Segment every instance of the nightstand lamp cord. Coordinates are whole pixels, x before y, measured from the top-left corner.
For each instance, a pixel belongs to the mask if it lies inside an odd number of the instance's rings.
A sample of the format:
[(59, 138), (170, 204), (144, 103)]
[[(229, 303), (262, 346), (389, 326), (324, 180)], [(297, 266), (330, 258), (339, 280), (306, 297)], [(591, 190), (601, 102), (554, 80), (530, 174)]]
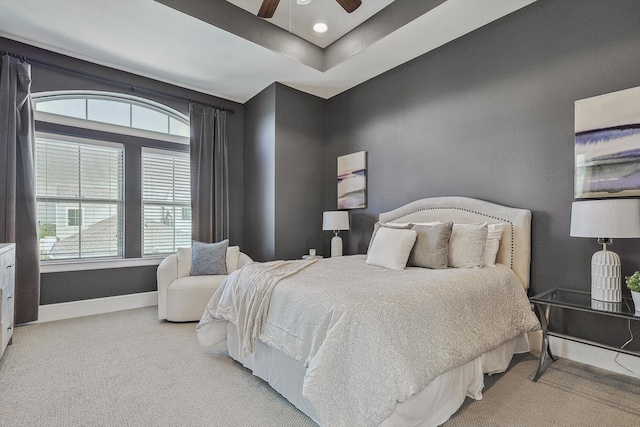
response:
[[(623, 365), (617, 360), (621, 353), (617, 353), (615, 357), (614, 358), (614, 362), (623, 369), (628, 372), (632, 375), (638, 378), (640, 378), (640, 374), (630, 369)], [(631, 328), (631, 319), (628, 319), (628, 330), (630, 335), (630, 339), (622, 345), (621, 349), (623, 349), (634, 340), (634, 337), (633, 332)]]

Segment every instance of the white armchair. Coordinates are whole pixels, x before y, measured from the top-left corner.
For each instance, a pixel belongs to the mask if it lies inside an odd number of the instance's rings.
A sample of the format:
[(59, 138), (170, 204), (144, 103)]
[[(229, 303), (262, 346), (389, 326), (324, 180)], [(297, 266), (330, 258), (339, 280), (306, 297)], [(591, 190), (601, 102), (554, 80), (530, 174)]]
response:
[[(158, 300), (158, 319), (178, 322), (184, 322), (199, 321), (205, 309), (208, 302), (227, 275), (212, 275), (190, 276), (191, 266), (191, 248), (179, 248), (177, 254), (170, 255), (162, 261), (158, 267), (157, 274)], [(230, 273), (252, 262), (250, 257), (239, 251), (239, 246), (228, 247), (227, 254), (227, 271)]]

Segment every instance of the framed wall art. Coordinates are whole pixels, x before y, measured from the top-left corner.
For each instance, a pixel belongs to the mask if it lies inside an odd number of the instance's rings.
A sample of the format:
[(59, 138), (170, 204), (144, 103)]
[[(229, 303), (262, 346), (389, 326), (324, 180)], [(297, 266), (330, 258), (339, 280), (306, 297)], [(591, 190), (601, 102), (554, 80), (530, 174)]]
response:
[(629, 89), (576, 101), (575, 106), (575, 182), (574, 186), (576, 198), (640, 196), (640, 87)]
[(337, 162), (337, 209), (345, 209), (366, 208), (366, 174), (367, 170), (366, 163), (366, 151), (358, 152), (338, 157)]

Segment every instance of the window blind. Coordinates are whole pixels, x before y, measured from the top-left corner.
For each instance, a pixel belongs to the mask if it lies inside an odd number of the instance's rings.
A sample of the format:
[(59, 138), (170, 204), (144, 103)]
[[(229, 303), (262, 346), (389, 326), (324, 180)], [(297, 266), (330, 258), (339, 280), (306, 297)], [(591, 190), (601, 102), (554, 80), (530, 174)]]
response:
[(143, 147), (142, 152), (142, 173), (143, 255), (149, 255), (175, 253), (178, 247), (191, 247), (190, 166), (189, 153)]
[(123, 220), (124, 188), (123, 165), (124, 149), (121, 144), (87, 140), (65, 136), (47, 136), (39, 133), (36, 137), (36, 191), (38, 226), (41, 260), (77, 259), (103, 257), (123, 257)]

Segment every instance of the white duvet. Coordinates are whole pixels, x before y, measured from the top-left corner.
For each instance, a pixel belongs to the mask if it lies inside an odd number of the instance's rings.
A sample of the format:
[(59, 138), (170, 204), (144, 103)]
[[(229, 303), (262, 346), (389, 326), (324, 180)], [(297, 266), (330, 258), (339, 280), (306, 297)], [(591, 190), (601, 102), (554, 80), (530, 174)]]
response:
[[(511, 270), (501, 264), (494, 268), (433, 270), (418, 268), (394, 271), (365, 264), (365, 256), (357, 255), (322, 260), (301, 268), (301, 260), (277, 270), (276, 275), (258, 287), (262, 290), (246, 291), (252, 286), (243, 277), (260, 276), (261, 264), (253, 264), (231, 274), (212, 298), (197, 329), (200, 343), (208, 345), (225, 339), (226, 321), (245, 323), (240, 328), (308, 367), (302, 393), (314, 406), (323, 426), (377, 426), (392, 413), (396, 405), (419, 391), (438, 375), (467, 362), (525, 332), (538, 328), (539, 324), (531, 309), (524, 290)], [(269, 299), (259, 330), (246, 325), (255, 323), (246, 307), (258, 304), (261, 297)]]

